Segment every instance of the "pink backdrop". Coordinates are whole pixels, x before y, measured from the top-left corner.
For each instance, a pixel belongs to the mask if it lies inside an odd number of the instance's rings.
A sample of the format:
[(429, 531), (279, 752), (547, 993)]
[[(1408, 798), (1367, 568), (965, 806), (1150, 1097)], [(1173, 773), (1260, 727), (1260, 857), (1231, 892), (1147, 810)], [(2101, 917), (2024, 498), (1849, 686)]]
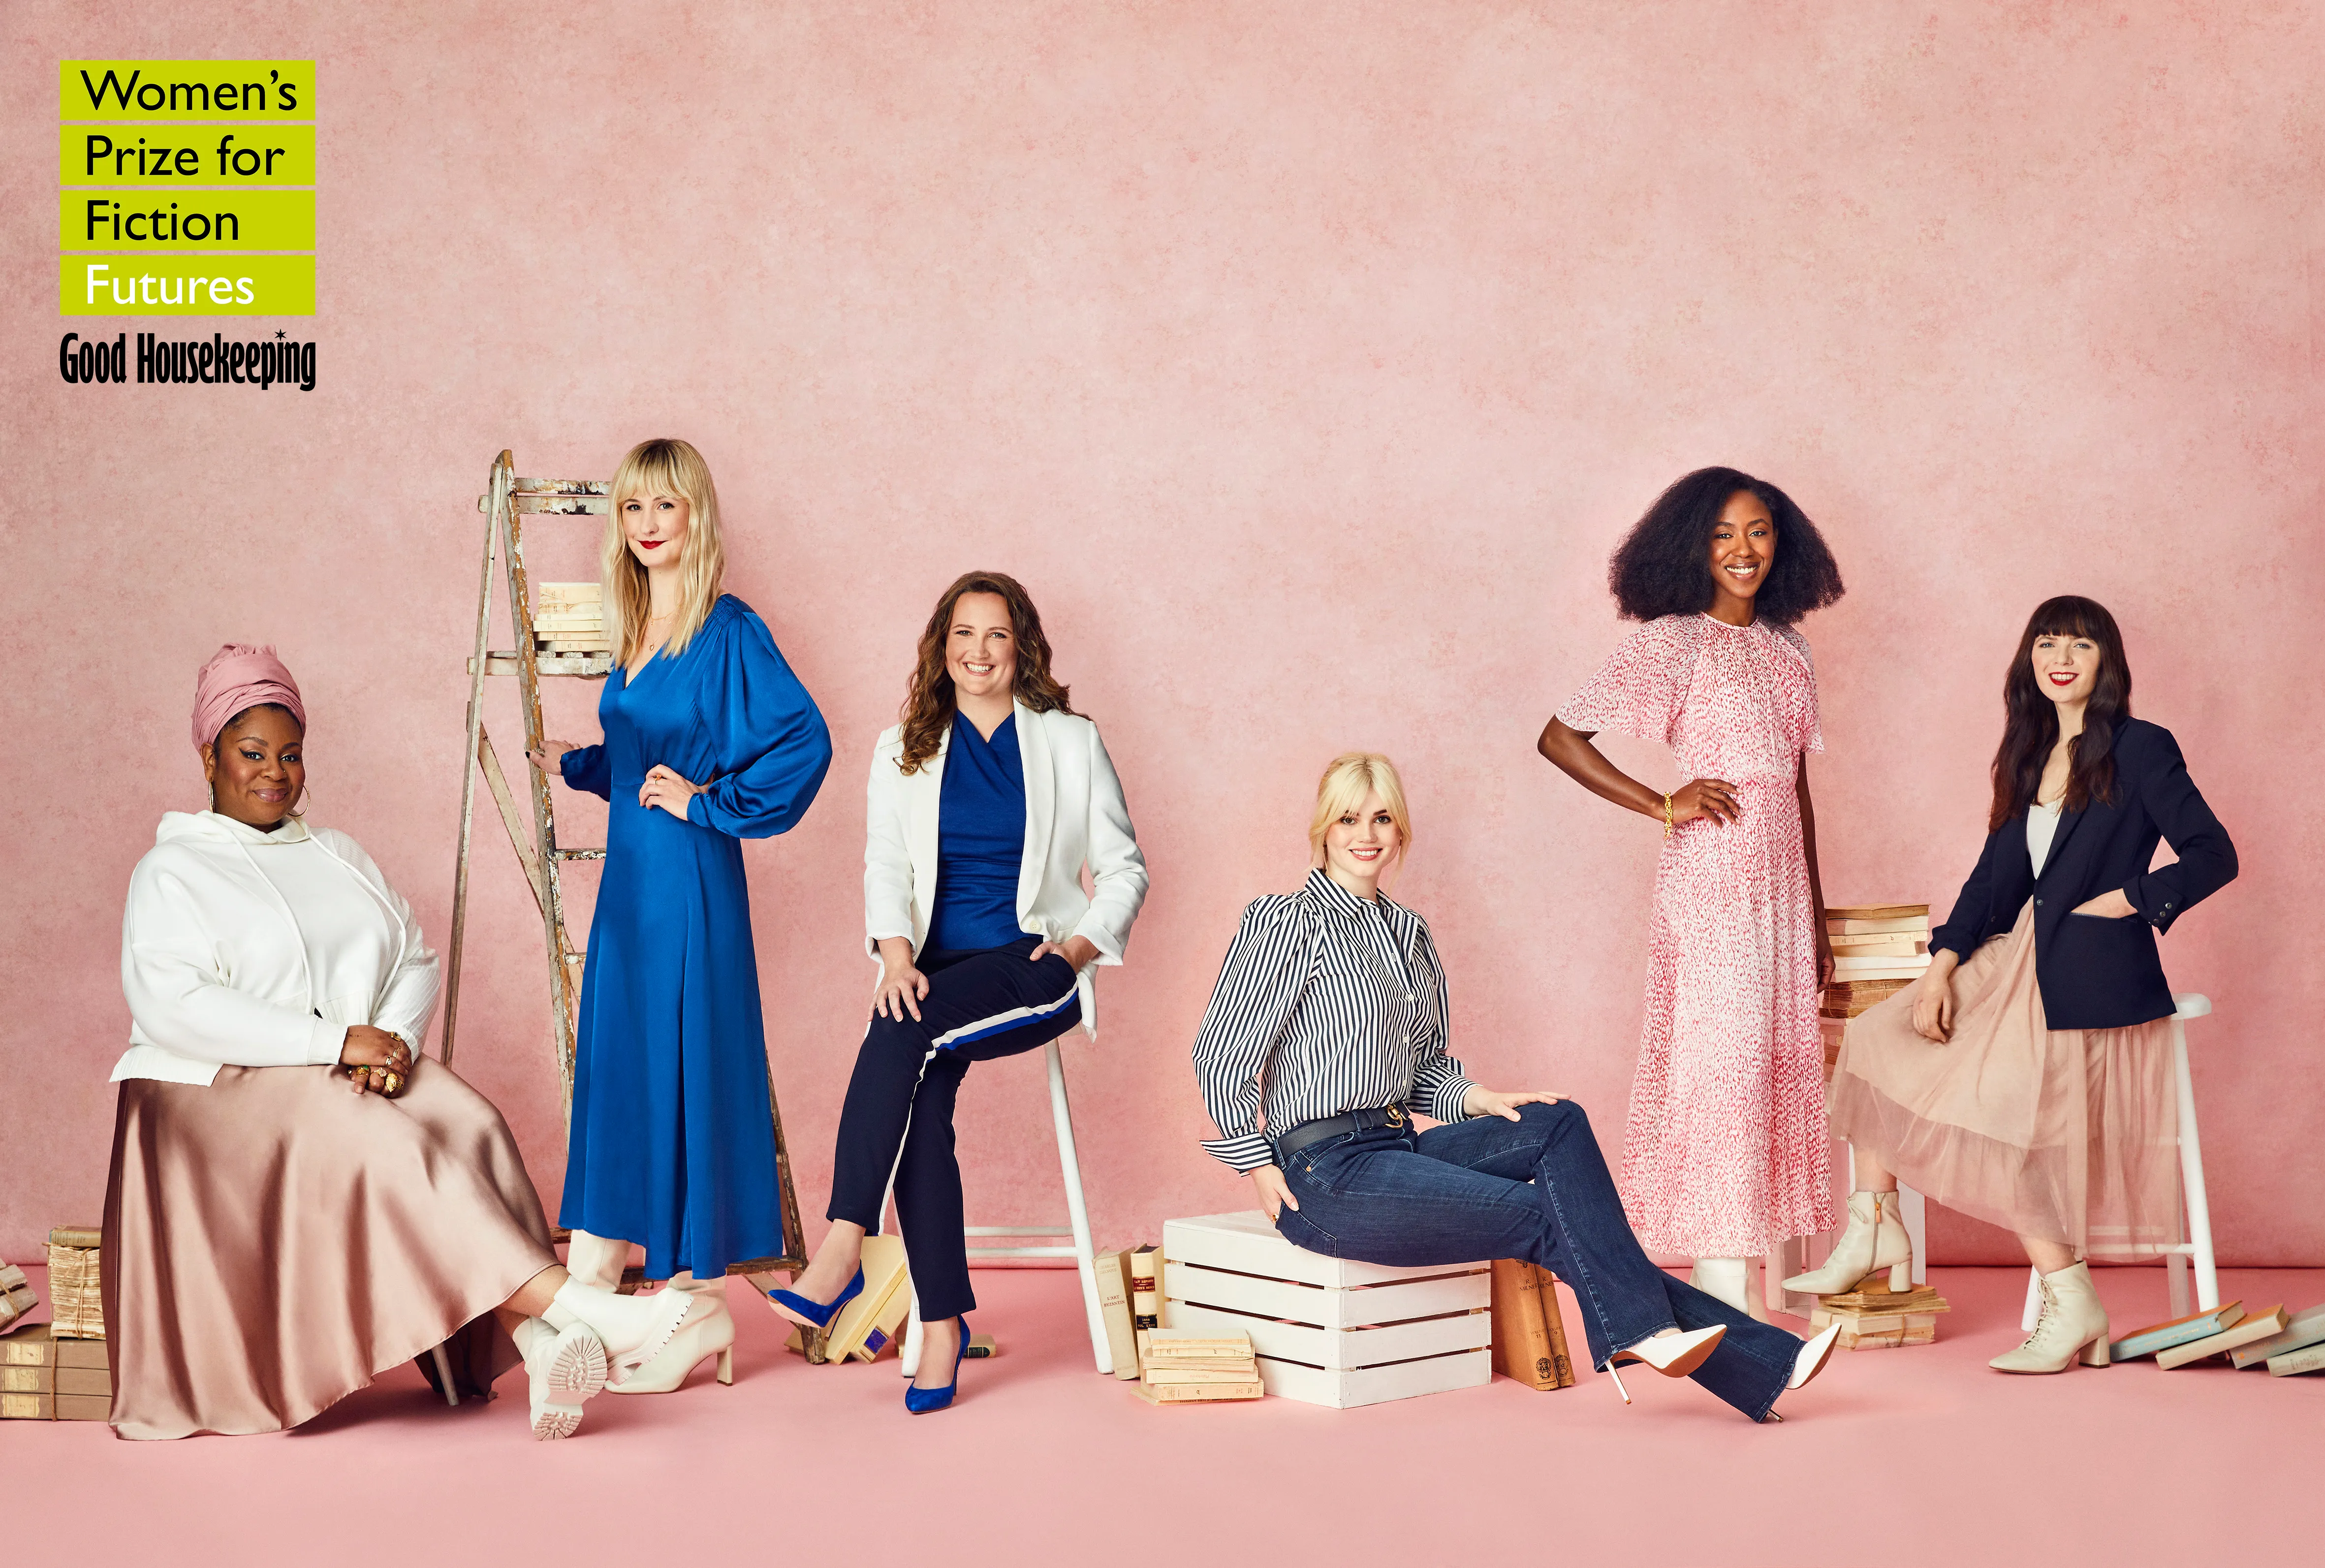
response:
[[(863, 775), (936, 589), (970, 565), (1012, 571), (1039, 597), (1077, 703), (1104, 727), (1154, 872), (1127, 968), (1103, 978), (1104, 1039), (1068, 1052), (1101, 1239), (1153, 1238), (1164, 1216), (1246, 1206), (1245, 1188), (1206, 1157), (1186, 1051), (1240, 905), (1301, 877), (1309, 788), (1336, 750), (1380, 747), (1405, 766), (1421, 842), (1399, 892), (1430, 915), (1452, 970), (1459, 1051), (1481, 1079), (1579, 1095), (1615, 1151), (1634, 1058), (1654, 826), (1590, 799), (1533, 756), (1536, 730), (1621, 634), (1602, 584), (1607, 550), (1659, 487), (1693, 465), (1733, 462), (1786, 485), (1836, 546), (1851, 593), (1812, 619), (1830, 752), (1816, 763), (1827, 888), (1837, 901), (1950, 900), (1978, 847), (2002, 662), (2033, 601), (2072, 589), (2112, 606), (2135, 656), (2138, 712), (2172, 728), (2245, 853), (2244, 878), (2181, 923), (2164, 948), (2173, 984), (2213, 996), (2195, 1064), (2224, 1262), (2325, 1263), (2313, 1038), (2325, 992), (2304, 935), (2321, 834), (2297, 776), (2319, 730), (2312, 601), (2288, 549), (2317, 526), (2320, 23), (2313, 8), (1933, 4), (842, 5), (490, 7), (15, 3), (5, 14), (5, 339), (0, 410), (15, 488), (5, 595), (13, 816), (0, 835), (21, 925), (0, 954), (0, 1257), (99, 1211), (124, 1012), (116, 973), (120, 895), (160, 812), (201, 803), (183, 727), (194, 668), (223, 639), (275, 642), (307, 688), (315, 815), (358, 835), (441, 937), (448, 924), (480, 484), (504, 446), (526, 474), (603, 477), (635, 439), (683, 433), (710, 459), (729, 518), (730, 587), (764, 613), (833, 725), (838, 758), (804, 827), (748, 851), (773, 1067), (813, 1234), (870, 972), (859, 951)], [(62, 385), (53, 355), (54, 60), (90, 56), (317, 56), (320, 63), (320, 295), (319, 390)], [(563, 1167), (536, 922), (505, 846), (483, 839), (459, 1067), (505, 1108), (552, 1202)], [(1028, 1222), (1060, 1211), (1037, 1058), (973, 1073), (961, 1117), (974, 1218)], [(1939, 1260), (2005, 1259), (1993, 1233), (1940, 1220)], [(560, 691), (560, 731), (591, 738), (593, 687)], [(490, 722), (514, 756), (514, 701), (500, 690)], [(1617, 743), (1620, 762), (1668, 780), (1657, 753)]]

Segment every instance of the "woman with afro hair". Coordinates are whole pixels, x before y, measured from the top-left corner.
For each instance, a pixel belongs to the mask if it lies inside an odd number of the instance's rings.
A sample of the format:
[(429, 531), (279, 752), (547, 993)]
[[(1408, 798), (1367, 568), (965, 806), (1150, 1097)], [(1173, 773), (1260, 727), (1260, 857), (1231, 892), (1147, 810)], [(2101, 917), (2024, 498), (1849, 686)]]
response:
[[(1730, 468), (1709, 468), (1683, 476), (1660, 496), (1613, 555), (1608, 582), (1624, 617), (1643, 623), (1542, 730), (1540, 753), (1586, 788), (1655, 822), (1664, 837), (1653, 894), (1642, 1044), (1630, 1104), (1621, 1187), (1627, 1215), (1649, 1250), (1694, 1257), (1693, 1285), (1755, 1317), (1765, 1317), (1751, 1260), (1839, 1222), (1830, 1184), (1818, 1012), (1820, 979), (1829, 968), (1805, 754), (1821, 750), (1814, 669), (1798, 619), (1841, 598), (1841, 576), (1814, 524), (1780, 488)], [(1687, 782), (1667, 794), (1622, 774), (1590, 742), (1606, 728), (1668, 746)]]

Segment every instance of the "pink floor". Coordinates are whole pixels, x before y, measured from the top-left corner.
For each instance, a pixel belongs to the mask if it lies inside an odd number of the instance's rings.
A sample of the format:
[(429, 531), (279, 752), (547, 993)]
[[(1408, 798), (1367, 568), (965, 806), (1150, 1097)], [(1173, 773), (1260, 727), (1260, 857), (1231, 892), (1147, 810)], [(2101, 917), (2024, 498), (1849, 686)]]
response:
[[(98, 1424), (0, 1423), (0, 1560), (28, 1563), (269, 1563), (298, 1556), (340, 1565), (672, 1562), (693, 1548), (742, 1549), (745, 1562), (806, 1568), (876, 1563), (1269, 1564), (1574, 1562), (1585, 1552), (1721, 1565), (2314, 1561), (2313, 1479), (2325, 1450), (2325, 1375), (2283, 1379), (2208, 1366), (2163, 1374), (2150, 1362), (2045, 1378), (1994, 1375), (1982, 1362), (2015, 1341), (2023, 1272), (1950, 1268), (1935, 1278), (1954, 1306), (1934, 1347), (1841, 1356), (1816, 1386), (1787, 1398), (1788, 1423), (1756, 1428), (1689, 1385), (1638, 1374), (1627, 1410), (1598, 1375), (1553, 1395), (1511, 1384), (1343, 1413), (1279, 1400), (1205, 1408), (1153, 1409), (1090, 1369), (1072, 1276), (1052, 1271), (982, 1271), (977, 1326), (1002, 1340), (1000, 1359), (966, 1366), (963, 1402), (940, 1417), (907, 1418), (894, 1363), (816, 1369), (783, 1351), (776, 1322), (735, 1286), (744, 1321), (733, 1388), (698, 1378), (676, 1396), (596, 1399), (577, 1439), (539, 1445), (525, 1436), (520, 1374), (494, 1403), (450, 1412), (403, 1368), (292, 1435), (130, 1444)], [(2325, 1271), (2231, 1271), (2222, 1291), (2256, 1306), (2325, 1302)], [(2162, 1271), (2112, 1269), (2100, 1281), (2119, 1330), (2165, 1316)]]

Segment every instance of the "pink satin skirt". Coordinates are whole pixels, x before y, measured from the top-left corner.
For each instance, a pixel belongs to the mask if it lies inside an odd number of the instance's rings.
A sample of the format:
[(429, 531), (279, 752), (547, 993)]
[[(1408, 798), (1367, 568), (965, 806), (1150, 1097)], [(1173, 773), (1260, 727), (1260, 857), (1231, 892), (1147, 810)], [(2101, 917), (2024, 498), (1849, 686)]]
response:
[(355, 1094), (339, 1069), (322, 1066), (222, 1069), (209, 1087), (135, 1080), (121, 1082), (104, 1226), (101, 1282), (115, 1393), (110, 1420), (119, 1436), (144, 1439), (294, 1428), (394, 1366), (418, 1357), (433, 1384), (431, 1348), (446, 1344), (459, 1393), (482, 1392), (519, 1357), (490, 1313), (555, 1259), (541, 1202), (497, 1109), (444, 1065), (423, 1058), (396, 1099)]
[(1918, 980), (1849, 1022), (1829, 1090), (1830, 1128), (1934, 1202), (2021, 1235), (2070, 1246), (2082, 1255), (2150, 1257), (2180, 1239), (2176, 1097), (2170, 1020), (2112, 1029), (2051, 1030), (2042, 1013), (2031, 900), (2010, 932), (1982, 945), (1954, 972), (1955, 1024), (1949, 1044), (1929, 1041), (1912, 1027)]

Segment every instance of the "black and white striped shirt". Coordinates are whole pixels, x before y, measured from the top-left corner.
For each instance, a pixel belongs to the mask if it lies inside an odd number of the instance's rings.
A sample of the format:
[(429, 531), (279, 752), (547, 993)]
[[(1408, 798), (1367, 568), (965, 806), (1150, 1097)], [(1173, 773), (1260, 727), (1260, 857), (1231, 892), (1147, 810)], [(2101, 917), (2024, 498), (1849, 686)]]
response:
[(1202, 1146), (1240, 1173), (1275, 1162), (1262, 1126), (1279, 1130), (1343, 1112), (1399, 1105), (1441, 1121), (1462, 1120), (1469, 1081), (1447, 1053), (1449, 1013), (1445, 976), (1424, 920), (1385, 896), (1370, 903), (1348, 891), (1319, 869), (1298, 895), (1264, 896), (1249, 905), (1225, 962), (1193, 1049), (1195, 1071), (1207, 1109), (1222, 1136)]

